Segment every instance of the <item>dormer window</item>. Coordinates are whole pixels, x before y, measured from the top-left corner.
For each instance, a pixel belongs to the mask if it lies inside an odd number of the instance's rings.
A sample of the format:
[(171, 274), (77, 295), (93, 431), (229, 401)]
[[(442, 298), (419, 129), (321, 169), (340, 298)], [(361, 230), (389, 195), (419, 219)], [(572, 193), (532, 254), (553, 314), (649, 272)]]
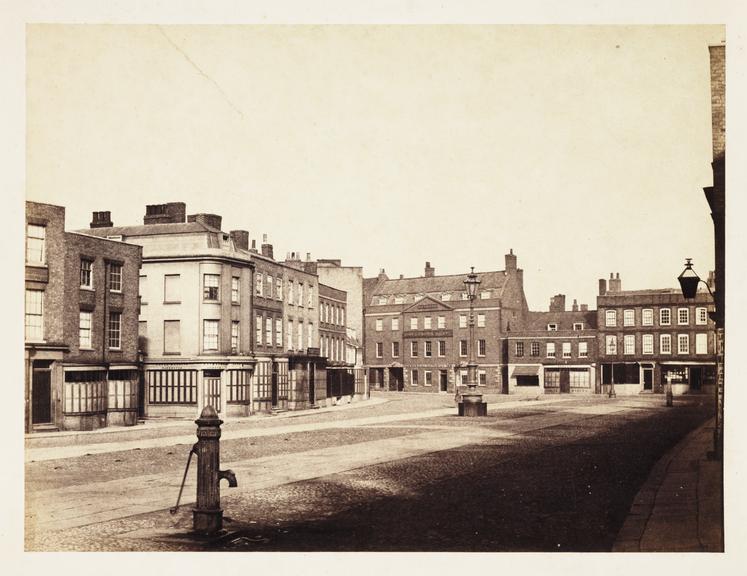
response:
[(404, 302), (404, 296), (398, 295), (399, 296), (395, 296), (394, 301), (395, 304), (403, 304)]
[(573, 324), (573, 330), (576, 331), (580, 331), (584, 330), (584, 325), (582, 322), (578, 322)]
[(450, 301), (451, 299), (451, 294), (449, 293), (445, 293), (441, 294), (441, 300), (444, 301)]
[(491, 295), (491, 292), (489, 291), (481, 291), (480, 294), (480, 299), (489, 299)]
[(550, 323), (548, 324), (547, 325), (547, 331), (557, 331), (558, 329), (558, 325), (555, 323)]
[(378, 298), (378, 305), (386, 305), (388, 301), (388, 298), (385, 296), (381, 296), (379, 297)]

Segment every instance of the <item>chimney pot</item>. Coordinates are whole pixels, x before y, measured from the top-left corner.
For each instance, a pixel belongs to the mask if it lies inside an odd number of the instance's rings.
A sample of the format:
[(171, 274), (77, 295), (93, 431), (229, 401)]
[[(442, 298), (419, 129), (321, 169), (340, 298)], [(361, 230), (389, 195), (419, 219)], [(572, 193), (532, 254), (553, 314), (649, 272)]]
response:
[(90, 228), (112, 227), (111, 215), (110, 211), (96, 211), (92, 213), (92, 220), (90, 223)]

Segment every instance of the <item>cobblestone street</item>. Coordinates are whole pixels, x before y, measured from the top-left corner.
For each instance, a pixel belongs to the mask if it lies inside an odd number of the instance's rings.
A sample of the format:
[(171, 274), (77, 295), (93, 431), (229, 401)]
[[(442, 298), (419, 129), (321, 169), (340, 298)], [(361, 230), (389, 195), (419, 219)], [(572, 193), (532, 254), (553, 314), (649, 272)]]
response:
[[(674, 409), (664, 407), (663, 396), (603, 397), (490, 398), (488, 418), (472, 419), (456, 418), (452, 396), (375, 393), (372, 402), (285, 418), (253, 418), (226, 423), (221, 444), (221, 467), (235, 470), (239, 487), (221, 486), (226, 536), (205, 542), (189, 536), (194, 495), (194, 465), (190, 473), (181, 510), (172, 516), (167, 509), (174, 504), (191, 442), (185, 435), (191, 424), (176, 425), (151, 448), (117, 450), (109, 443), (106, 452), (56, 459), (49, 457), (54, 447), (28, 449), (26, 467), (26, 549), (31, 550), (149, 550), (418, 551), (601, 551), (610, 550), (635, 496), (656, 461), (689, 432), (709, 418), (712, 404), (702, 396), (678, 399)], [(120, 444), (129, 448), (142, 437), (154, 440), (149, 430), (132, 430), (132, 439)], [(28, 457), (33, 450), (40, 461)]]

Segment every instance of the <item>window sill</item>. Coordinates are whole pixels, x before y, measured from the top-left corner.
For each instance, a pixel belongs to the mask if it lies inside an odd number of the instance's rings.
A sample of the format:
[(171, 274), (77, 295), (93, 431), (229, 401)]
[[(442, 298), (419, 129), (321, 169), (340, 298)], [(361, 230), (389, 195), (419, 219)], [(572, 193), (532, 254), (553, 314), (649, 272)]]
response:
[(30, 262), (26, 261), (25, 266), (30, 267), (39, 268), (43, 268), (45, 269), (49, 267), (46, 263), (36, 262)]
[(86, 351), (93, 351), (96, 349), (92, 347), (79, 347), (79, 351), (83, 352)]
[(206, 303), (215, 304), (221, 304), (221, 302), (220, 300), (208, 299), (203, 299), (203, 303), (206, 304)]
[(122, 348), (121, 347), (115, 348), (112, 347), (108, 348), (108, 351), (113, 352), (122, 352)]
[(109, 292), (112, 293), (117, 294), (121, 294), (123, 293), (122, 290), (118, 290), (110, 289)]
[(85, 291), (91, 292), (95, 292), (95, 289), (91, 286), (80, 286), (79, 289)]
[(163, 305), (181, 304), (181, 301), (163, 301)]

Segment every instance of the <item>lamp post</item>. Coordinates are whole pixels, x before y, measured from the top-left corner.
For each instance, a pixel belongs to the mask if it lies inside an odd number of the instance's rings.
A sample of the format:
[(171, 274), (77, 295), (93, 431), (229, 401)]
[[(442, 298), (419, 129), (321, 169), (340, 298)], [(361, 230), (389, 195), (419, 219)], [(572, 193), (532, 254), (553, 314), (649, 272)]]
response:
[(702, 280), (692, 268), (692, 258), (686, 258), (685, 268), (678, 278), (684, 299), (692, 299), (696, 297), (698, 285), (702, 282), (706, 287), (714, 302), (714, 312), (708, 315), (715, 322), (717, 378), (715, 389), (715, 419), (713, 452), (708, 454), (711, 459), (720, 460), (723, 456), (723, 425), (724, 365), (724, 340), (723, 311), (718, 308), (718, 301), (708, 283)]
[(467, 365), (468, 375), (468, 391), (462, 395), (462, 399), (460, 406), (459, 414), (465, 416), (482, 416), (486, 415), (486, 404), (482, 402), (482, 395), (476, 390), (477, 382), (477, 364), (475, 360), (474, 346), (475, 342), (474, 337), (474, 329), (475, 325), (474, 316), (474, 302), (479, 284), (481, 283), (474, 271), (474, 267), (471, 267), (471, 272), (464, 281), (467, 292), (470, 307), (469, 320), (469, 340), (468, 344), (469, 352), (469, 360)]

